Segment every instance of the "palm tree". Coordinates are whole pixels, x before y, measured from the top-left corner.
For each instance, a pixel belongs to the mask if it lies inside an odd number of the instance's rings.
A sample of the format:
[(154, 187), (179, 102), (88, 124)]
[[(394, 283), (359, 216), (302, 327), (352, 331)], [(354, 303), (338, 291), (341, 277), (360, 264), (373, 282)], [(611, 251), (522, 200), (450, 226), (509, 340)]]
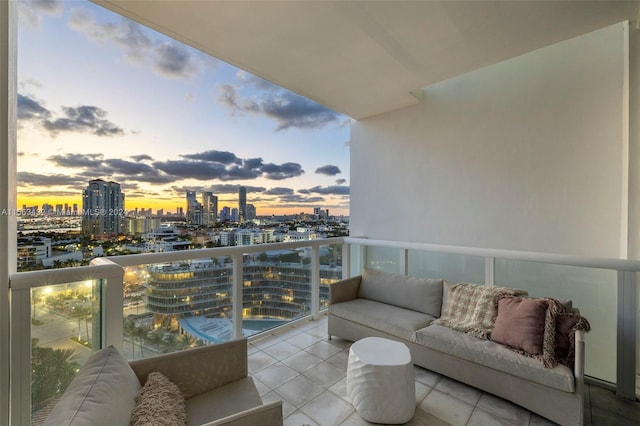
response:
[(129, 337), (132, 347), (132, 357), (135, 358), (135, 343), (134, 338), (135, 334), (136, 326), (134, 321), (128, 318), (124, 321), (123, 328), (124, 334)]
[(43, 403), (52, 397), (64, 391), (67, 387), (74, 377), (79, 366), (76, 360), (77, 354), (71, 349), (54, 349), (46, 347), (40, 347), (38, 339), (32, 338), (32, 355), (31, 359), (32, 367), (32, 406), (37, 409)]
[(139, 326), (135, 328), (134, 334), (139, 340), (141, 358), (144, 358), (143, 346), (144, 340), (147, 336), (149, 332), (148, 328), (144, 326)]
[(172, 352), (176, 350), (177, 344), (177, 338), (175, 333), (170, 332), (170, 333), (165, 334), (163, 338), (164, 346), (166, 347), (167, 351), (168, 352)]
[(179, 343), (179, 347), (181, 350), (196, 346), (196, 345), (198, 341), (196, 338), (191, 335), (187, 333), (180, 335), (180, 337), (178, 343)]
[(160, 329), (156, 329), (147, 334), (147, 338), (148, 342), (154, 345), (156, 348), (157, 353), (160, 353), (160, 347), (163, 342), (164, 332)]
[(82, 340), (81, 337), (81, 321), (84, 320), (85, 322), (87, 342), (89, 342), (90, 339), (88, 325), (88, 319), (91, 317), (92, 311), (91, 307), (78, 304), (71, 310), (71, 317), (78, 320), (78, 340)]

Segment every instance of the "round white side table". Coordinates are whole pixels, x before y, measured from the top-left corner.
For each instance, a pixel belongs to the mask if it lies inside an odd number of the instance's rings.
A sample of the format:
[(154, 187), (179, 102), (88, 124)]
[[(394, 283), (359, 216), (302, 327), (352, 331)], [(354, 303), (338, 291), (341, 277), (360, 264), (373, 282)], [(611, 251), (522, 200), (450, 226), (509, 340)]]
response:
[(415, 387), (414, 370), (410, 352), (406, 345), (400, 342), (376, 337), (367, 337), (356, 342), (350, 347), (347, 372), (347, 394), (352, 404), (360, 416), (365, 420), (375, 423), (400, 424), (408, 422), (415, 414)]

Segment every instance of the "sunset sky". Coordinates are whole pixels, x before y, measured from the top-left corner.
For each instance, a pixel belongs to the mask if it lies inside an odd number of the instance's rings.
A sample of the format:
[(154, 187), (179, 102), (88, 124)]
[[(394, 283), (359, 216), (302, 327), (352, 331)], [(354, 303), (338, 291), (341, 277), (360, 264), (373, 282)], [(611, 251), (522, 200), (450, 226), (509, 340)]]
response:
[(163, 208), (169, 212), (185, 206), (185, 190), (210, 191), (219, 196), (219, 206), (237, 207), (239, 186), (247, 187), (247, 202), (256, 205), (258, 215), (311, 212), (315, 206), (330, 210), (331, 214), (349, 215), (349, 118), (287, 91), (86, 1), (21, 0), (18, 54), (18, 124), (18, 207), (57, 203), (81, 204), (81, 192), (89, 180), (99, 178), (120, 183), (126, 196), (125, 208)]

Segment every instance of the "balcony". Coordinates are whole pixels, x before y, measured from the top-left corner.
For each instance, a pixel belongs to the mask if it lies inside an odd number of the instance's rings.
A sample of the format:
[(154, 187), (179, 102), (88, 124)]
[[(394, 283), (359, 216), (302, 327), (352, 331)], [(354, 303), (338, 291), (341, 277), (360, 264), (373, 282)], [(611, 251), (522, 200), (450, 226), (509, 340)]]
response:
[[(328, 340), (325, 315), (327, 284), (360, 272), (363, 266), (426, 277), (443, 277), (450, 280), (492, 283), (528, 289), (530, 295), (571, 298), (592, 324), (593, 331), (587, 335), (587, 366), (588, 384), (585, 424), (623, 423), (640, 420), (640, 404), (614, 396), (635, 391), (635, 364), (626, 362), (624, 357), (634, 359), (637, 335), (624, 325), (636, 320), (635, 298), (624, 298), (633, 291), (640, 266), (637, 262), (371, 240), (356, 238), (338, 238), (323, 240), (99, 258), (88, 267), (16, 273), (12, 276), (13, 338), (11, 348), (12, 370), (11, 394), (24, 396), (12, 399), (12, 424), (37, 423), (64, 387), (54, 371), (50, 377), (31, 374), (48, 350), (67, 350), (67, 359), (80, 366), (91, 351), (111, 344), (120, 349), (129, 360), (245, 336), (250, 338), (249, 364), (264, 399), (282, 398), (287, 424), (358, 424), (362, 422), (345, 397), (344, 381), (349, 342), (341, 339)], [(549, 424), (546, 420), (515, 405), (416, 366), (417, 413), (412, 424), (482, 424), (500, 422), (507, 424)], [(300, 250), (308, 260), (297, 264), (276, 260), (284, 250)], [(61, 387), (52, 392), (52, 382)], [(562, 284), (548, 287), (548, 281)]]
[[(342, 398), (341, 383), (346, 342), (324, 342), (322, 270), (319, 244), (342, 246), (342, 277), (356, 274), (365, 266), (415, 275), (524, 287), (533, 295), (573, 299), (594, 328), (587, 336), (588, 420), (592, 424), (637, 424), (636, 381), (638, 358), (638, 279), (640, 252), (640, 140), (637, 129), (640, 124), (640, 40), (636, 27), (638, 2), (403, 2), (295, 2), (187, 2), (94, 1), (197, 46), (200, 50), (255, 71), (259, 75), (351, 116), (351, 232), (371, 238), (339, 240), (102, 259), (88, 267), (15, 274), (15, 220), (0, 215), (0, 425), (22, 425), (31, 422), (32, 336), (44, 347), (63, 349), (72, 342), (79, 366), (90, 351), (113, 343), (131, 359), (201, 344), (195, 339), (139, 332), (157, 325), (146, 314), (148, 302), (174, 316), (195, 307), (220, 318), (220, 333), (199, 339), (240, 337), (248, 329), (243, 318), (266, 307), (281, 316), (302, 311), (302, 319), (290, 314), (291, 323), (251, 336), (251, 366), (265, 397), (284, 397), (287, 423), (359, 423)], [(542, 420), (503, 402), (486, 403), (491, 398), (418, 369), (419, 421), (478, 424), (495, 415), (505, 423), (539, 424)], [(14, 208), (16, 200), (16, 2), (0, 2), (0, 182), (0, 207)], [(311, 260), (303, 287), (270, 288), (268, 299), (257, 298), (258, 278), (245, 278), (246, 255), (300, 247), (309, 247)], [(200, 260), (214, 258), (230, 260), (212, 292), (191, 292), (201, 287), (197, 282), (176, 278), (172, 294), (160, 283), (140, 300), (125, 288), (129, 272), (155, 273), (153, 267), (187, 265), (183, 271), (165, 271), (187, 276)], [(448, 394), (454, 397), (442, 406), (464, 408), (465, 418), (458, 421), (430, 408)], [(330, 384), (318, 378), (311, 364), (324, 366), (335, 373)], [(291, 380), (279, 385), (269, 378), (273, 372), (287, 371)], [(292, 397), (301, 381), (311, 390), (302, 401)], [(304, 350), (300, 361), (287, 356), (288, 344)], [(61, 294), (60, 305), (48, 305), (46, 290)], [(192, 324), (200, 332), (215, 330), (214, 324)], [(317, 403), (322, 405), (330, 419), (318, 414)], [(179, 329), (180, 321), (170, 321), (165, 327)], [(63, 389), (54, 382), (54, 394)]]

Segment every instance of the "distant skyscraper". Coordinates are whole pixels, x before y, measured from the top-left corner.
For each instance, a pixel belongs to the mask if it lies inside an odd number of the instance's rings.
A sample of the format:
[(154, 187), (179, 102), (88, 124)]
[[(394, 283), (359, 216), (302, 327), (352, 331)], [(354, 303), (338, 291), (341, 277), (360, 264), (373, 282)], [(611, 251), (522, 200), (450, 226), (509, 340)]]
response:
[(239, 210), (238, 208), (239, 216), (239, 221), (243, 223), (246, 219), (246, 189), (244, 186), (240, 186), (239, 189)]
[(256, 219), (256, 207), (252, 204), (247, 204), (246, 207), (246, 220), (248, 221), (252, 221)]
[(202, 197), (203, 219), (203, 224), (208, 225), (212, 225), (216, 223), (217, 219), (217, 215), (218, 197), (213, 195), (212, 192), (203, 192)]
[(231, 220), (231, 215), (230, 208), (227, 206), (225, 206), (221, 209), (220, 214), (221, 221), (225, 222)]
[(85, 191), (83, 189), (82, 208), (82, 229), (84, 234), (94, 238), (117, 235), (121, 231), (120, 227), (121, 219), (124, 214), (124, 195), (121, 191), (120, 184), (113, 182), (107, 182), (100, 179), (90, 181)]
[(202, 217), (202, 204), (197, 201), (195, 191), (186, 191), (186, 199), (187, 205), (186, 207), (187, 223), (199, 225), (203, 224)]

